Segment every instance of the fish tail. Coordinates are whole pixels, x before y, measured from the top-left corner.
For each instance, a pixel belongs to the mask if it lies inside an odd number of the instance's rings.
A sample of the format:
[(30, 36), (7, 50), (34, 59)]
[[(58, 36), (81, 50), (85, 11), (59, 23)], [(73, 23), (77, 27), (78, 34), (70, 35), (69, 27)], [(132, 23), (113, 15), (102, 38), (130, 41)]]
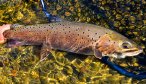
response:
[(7, 30), (3, 32), (3, 35), (5, 39), (9, 39), (13, 36), (13, 32), (11, 30)]

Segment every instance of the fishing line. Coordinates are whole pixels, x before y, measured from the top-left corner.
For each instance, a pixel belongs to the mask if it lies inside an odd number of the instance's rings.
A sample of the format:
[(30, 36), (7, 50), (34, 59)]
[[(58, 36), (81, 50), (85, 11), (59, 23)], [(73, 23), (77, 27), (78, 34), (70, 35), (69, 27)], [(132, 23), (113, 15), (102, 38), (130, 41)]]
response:
[(146, 73), (140, 72), (142, 73), (136, 74), (132, 72), (129, 72), (122, 67), (109, 61), (109, 57), (105, 56), (106, 57), (102, 57), (101, 61), (108, 65), (109, 67), (115, 70), (121, 74), (125, 75), (126, 76), (130, 77), (141, 80), (142, 79), (146, 79)]
[(62, 19), (56, 16), (51, 15), (47, 10), (47, 8), (45, 7), (47, 7), (45, 3), (44, 4), (44, 0), (40, 0), (42, 6), (42, 10), (46, 16), (48, 20), (49, 24), (51, 22), (58, 22), (62, 21)]

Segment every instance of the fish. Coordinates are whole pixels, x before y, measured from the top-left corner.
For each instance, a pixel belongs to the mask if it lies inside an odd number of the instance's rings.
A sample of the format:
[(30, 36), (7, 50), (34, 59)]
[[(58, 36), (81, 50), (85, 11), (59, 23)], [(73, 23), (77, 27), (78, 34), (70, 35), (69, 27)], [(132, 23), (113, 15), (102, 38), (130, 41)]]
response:
[[(42, 45), (41, 51), (40, 52), (41, 58), (51, 53), (49, 52), (52, 50), (60, 50), (64, 51), (69, 52), (86, 55), (93, 55), (97, 58), (100, 59), (104, 56), (108, 56), (114, 58), (123, 58), (133, 56), (135, 56), (143, 52), (143, 50), (141, 46), (137, 45), (134, 41), (130, 40), (126, 37), (114, 31), (107, 28), (92, 24), (86, 23), (77, 22), (61, 21), (63, 22), (49, 23), (45, 24), (41, 24), (27, 25), (28, 26), (22, 25), (16, 25), (12, 24), (12, 25), (6, 25), (8, 26), (9, 26), (9, 31), (6, 27), (7, 30), (0, 32), (1, 33), (3, 34), (3, 38), (8, 41), (12, 41), (10, 43), (11, 47), (14, 47), (26, 45)], [(7, 26), (5, 25), (5, 26), (1, 28), (1, 29)], [(7, 41), (2, 41), (5, 42)]]

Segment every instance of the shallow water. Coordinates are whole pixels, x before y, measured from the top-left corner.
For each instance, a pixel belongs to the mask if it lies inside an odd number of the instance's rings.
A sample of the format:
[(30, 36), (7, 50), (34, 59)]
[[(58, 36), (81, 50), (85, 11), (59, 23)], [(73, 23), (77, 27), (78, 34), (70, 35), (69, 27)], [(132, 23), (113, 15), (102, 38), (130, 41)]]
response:
[[(39, 58), (36, 52), (40, 52), (39, 51), (38, 47), (28, 46), (21, 46), (14, 49), (10, 49), (3, 47), (6, 45), (1, 45), (0, 50), (0, 79), (0, 83), (4, 84), (15, 83), (73, 83), (95, 83), (108, 84), (106, 83), (118, 84), (122, 83), (123, 84), (127, 83), (128, 84), (134, 84), (138, 83), (141, 84), (145, 84), (146, 80), (138, 80), (126, 77), (109, 68), (109, 67), (93, 56), (87, 56), (57, 51), (52, 51), (52, 55), (49, 55), (47, 59), (37, 65)], [(145, 1), (140, 2), (132, 1), (126, 2), (122, 0), (116, 2), (109, 0), (95, 1), (97, 0), (79, 0), (81, 1), (75, 0), (60, 0), (56, 1), (50, 0), (47, 4), (49, 10), (53, 15), (57, 15), (62, 18), (73, 21), (77, 21), (82, 22), (91, 23), (107, 27), (108, 28), (114, 28), (118, 32), (137, 42), (139, 44), (145, 47), (146, 46), (142, 45), (146, 43), (146, 38), (145, 34), (146, 28), (145, 23), (146, 25), (146, 18), (145, 11), (144, 7)], [(38, 1), (30, 1), (14, 0), (10, 0), (6, 2), (2, 2), (0, 6), (0, 24), (9, 23), (30, 24), (45, 23), (48, 21), (42, 11)], [(123, 59), (115, 60), (116, 63), (124, 67), (130, 71), (139, 69), (144, 71), (146, 66), (145, 67), (145, 60), (143, 56), (139, 57), (135, 57)], [(144, 54), (146, 51), (144, 49)], [(143, 62), (141, 63), (139, 65), (139, 62)], [(143, 63), (144, 65), (140, 65)]]

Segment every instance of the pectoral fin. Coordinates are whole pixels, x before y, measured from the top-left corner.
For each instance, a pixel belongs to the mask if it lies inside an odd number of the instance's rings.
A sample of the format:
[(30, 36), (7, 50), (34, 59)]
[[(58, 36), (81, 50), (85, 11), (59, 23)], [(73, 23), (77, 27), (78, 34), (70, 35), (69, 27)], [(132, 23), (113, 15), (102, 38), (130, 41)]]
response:
[(102, 57), (102, 53), (98, 50), (94, 49), (94, 54), (96, 58), (101, 59)]
[(40, 58), (41, 60), (47, 57), (50, 53), (51, 49), (50, 45), (48, 45), (44, 43), (42, 46), (40, 54)]

